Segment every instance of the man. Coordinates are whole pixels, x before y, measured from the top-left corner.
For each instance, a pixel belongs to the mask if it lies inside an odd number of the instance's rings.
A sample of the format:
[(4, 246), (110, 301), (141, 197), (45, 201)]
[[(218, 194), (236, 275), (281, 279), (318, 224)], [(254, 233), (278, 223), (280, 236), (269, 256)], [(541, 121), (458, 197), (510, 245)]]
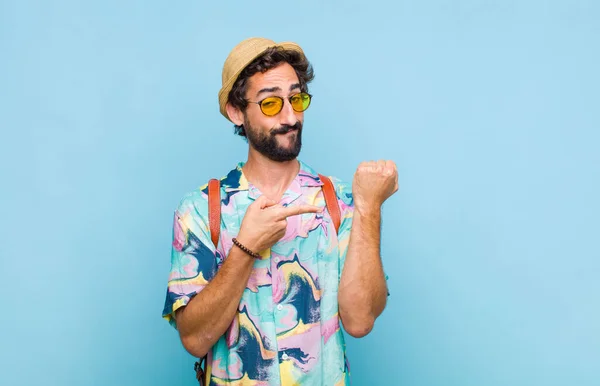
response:
[(304, 114), (311, 100), (307, 85), (313, 78), (312, 68), (300, 47), (293, 43), (278, 43), (260, 37), (242, 41), (233, 49), (225, 62), (219, 100), (221, 113), (234, 124), (237, 133), (247, 138), (249, 146), (248, 158), (220, 180), (221, 213), (220, 236), (216, 246), (211, 240), (207, 185), (190, 193), (182, 200), (175, 214), (172, 260), (172, 266), (163, 316), (176, 327), (186, 351), (197, 357), (207, 356), (207, 378), (210, 385), (349, 385), (349, 377), (341, 322), (347, 333), (355, 337), (362, 337), (369, 333), (386, 304), (387, 288), (379, 250), (381, 205), (398, 189), (396, 167), (392, 161), (365, 162), (359, 165), (351, 185), (332, 177), (342, 221), (337, 232), (324, 199), (323, 181), (315, 171), (297, 158), (301, 148)]

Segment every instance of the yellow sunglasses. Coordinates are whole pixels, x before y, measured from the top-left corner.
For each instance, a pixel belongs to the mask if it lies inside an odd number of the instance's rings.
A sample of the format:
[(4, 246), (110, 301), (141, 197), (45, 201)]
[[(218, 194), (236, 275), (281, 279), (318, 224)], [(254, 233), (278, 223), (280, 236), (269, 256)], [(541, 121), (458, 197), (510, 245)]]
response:
[[(271, 96), (257, 102), (249, 101), (247, 102), (251, 103), (258, 104), (263, 114), (267, 116), (274, 116), (278, 114), (283, 109), (284, 101), (284, 97), (275, 96)], [(306, 110), (309, 106), (311, 101), (312, 95), (305, 92), (301, 92), (291, 96), (287, 98), (289, 101), (294, 111), (298, 112), (302, 112)]]

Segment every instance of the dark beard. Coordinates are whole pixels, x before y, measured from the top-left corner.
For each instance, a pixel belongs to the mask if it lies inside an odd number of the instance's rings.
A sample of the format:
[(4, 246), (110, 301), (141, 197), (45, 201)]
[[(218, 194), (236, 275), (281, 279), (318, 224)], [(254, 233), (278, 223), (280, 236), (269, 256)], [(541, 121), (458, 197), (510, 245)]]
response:
[[(292, 125), (285, 125), (273, 130), (267, 134), (258, 132), (252, 128), (247, 120), (245, 118), (244, 127), (249, 144), (260, 153), (273, 161), (280, 162), (288, 161), (296, 159), (300, 152), (301, 148), (301, 143), (302, 123), (299, 121)], [(285, 134), (295, 129), (295, 134), (291, 139), (293, 145), (289, 148), (285, 148), (278, 145), (277, 134)]]

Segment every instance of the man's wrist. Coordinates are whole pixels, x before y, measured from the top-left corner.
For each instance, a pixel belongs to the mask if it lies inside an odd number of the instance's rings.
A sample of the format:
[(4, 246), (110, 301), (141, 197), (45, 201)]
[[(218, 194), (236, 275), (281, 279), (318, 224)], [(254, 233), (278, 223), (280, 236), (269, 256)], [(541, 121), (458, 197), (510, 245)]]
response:
[(259, 259), (261, 258), (260, 253), (256, 251), (247, 246), (243, 243), (237, 238), (233, 238), (232, 241), (235, 247), (239, 248), (242, 251), (246, 254), (254, 258)]
[(381, 205), (373, 204), (362, 204), (360, 205), (355, 205), (355, 212), (357, 212), (360, 216), (367, 217), (376, 216), (380, 215), (381, 211)]

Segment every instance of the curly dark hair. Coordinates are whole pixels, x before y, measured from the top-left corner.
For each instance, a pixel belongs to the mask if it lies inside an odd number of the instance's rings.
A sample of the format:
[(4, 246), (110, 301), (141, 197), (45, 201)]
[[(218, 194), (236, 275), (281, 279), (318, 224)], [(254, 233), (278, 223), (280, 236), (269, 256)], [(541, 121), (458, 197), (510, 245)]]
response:
[[(248, 79), (255, 74), (259, 72), (263, 73), (278, 66), (283, 63), (288, 63), (294, 68), (299, 80), (301, 91), (308, 92), (308, 84), (314, 79), (314, 75), (312, 66), (303, 54), (297, 51), (284, 49), (281, 47), (271, 47), (245, 67), (233, 85), (228, 97), (228, 103), (244, 112), (248, 105), (246, 98), (248, 86)], [(246, 137), (246, 134), (243, 125), (235, 125), (235, 134)]]

